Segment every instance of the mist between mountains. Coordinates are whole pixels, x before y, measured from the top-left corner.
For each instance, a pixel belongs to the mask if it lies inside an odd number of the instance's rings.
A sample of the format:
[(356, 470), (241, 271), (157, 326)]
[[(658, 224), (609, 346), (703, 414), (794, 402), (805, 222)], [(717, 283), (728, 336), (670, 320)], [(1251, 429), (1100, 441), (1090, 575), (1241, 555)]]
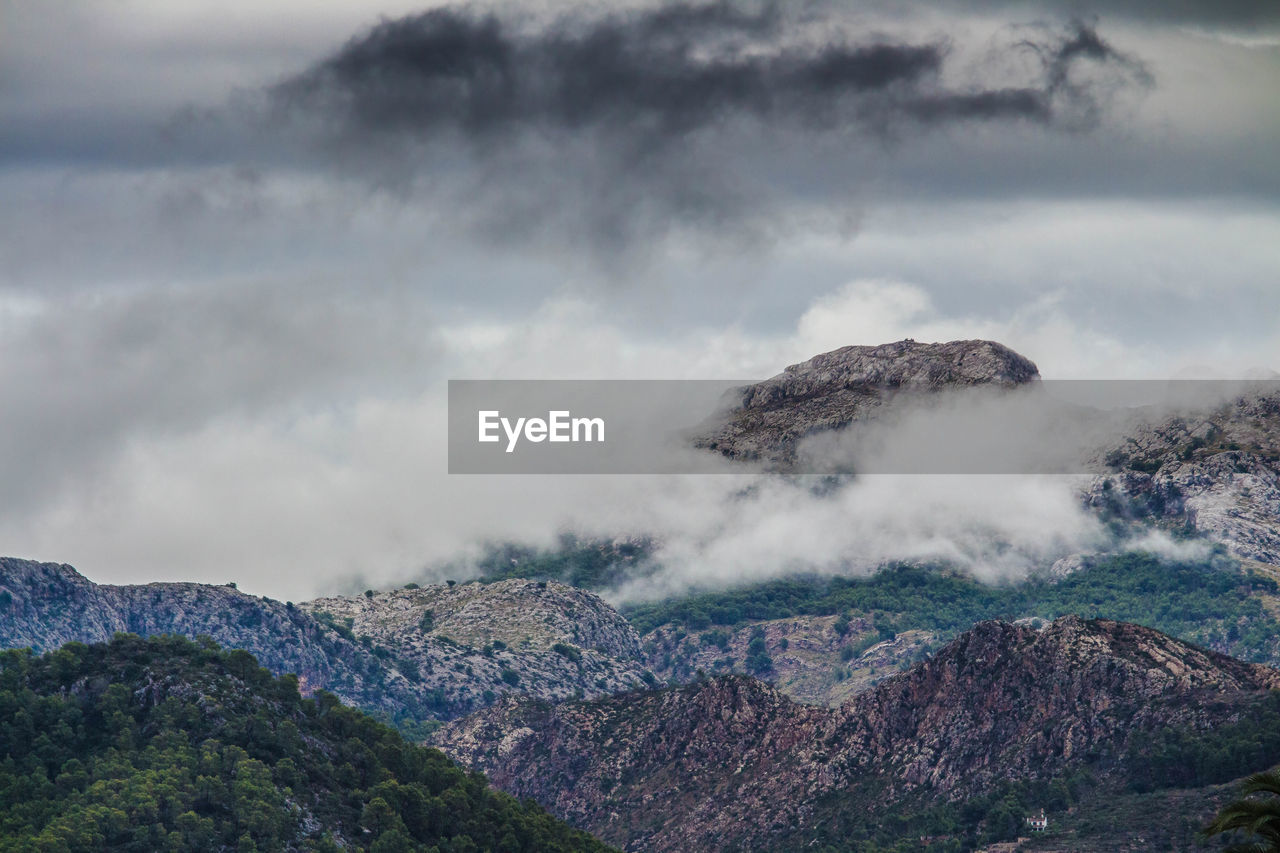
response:
[(1154, 470), (1169, 460), (1188, 461), (1211, 454), (1245, 454), (1280, 460), (1276, 437), (1250, 428), (1249, 414), (1261, 401), (1280, 402), (1280, 380), (1259, 380), (1047, 380), (1009, 386), (868, 385), (858, 382), (822, 395), (821, 405), (809, 406), (803, 388), (760, 390), (765, 384), (725, 380), (450, 380), (448, 391), (449, 474), (785, 474), (790, 475), (997, 474), (1101, 475), (1110, 472)]

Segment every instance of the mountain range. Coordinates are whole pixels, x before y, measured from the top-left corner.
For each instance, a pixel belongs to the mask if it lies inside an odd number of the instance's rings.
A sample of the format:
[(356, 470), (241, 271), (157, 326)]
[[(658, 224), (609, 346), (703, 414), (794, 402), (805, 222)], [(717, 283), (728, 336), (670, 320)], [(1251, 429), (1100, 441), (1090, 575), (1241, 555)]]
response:
[[(13, 652), (0, 669), (12, 694), (97, 707), (116, 682), (139, 702), (123, 710), (138, 724), (129, 748), (146, 743), (154, 707), (172, 707), (163, 724), (194, 729), (192, 749), (253, 727), (312, 726), (319, 711), (345, 702), (488, 777), (493, 785), (627, 851), (963, 851), (1018, 839), (1027, 813), (1046, 808), (1055, 831), (1022, 843), (1026, 850), (1199, 850), (1196, 833), (1236, 778), (1280, 761), (1280, 398), (1256, 391), (1204, 408), (1146, 418), (1095, 451), (1079, 503), (1131, 542), (1145, 529), (1189, 546), (1182, 557), (1120, 551), (1073, 555), (1018, 582), (990, 586), (939, 564), (892, 564), (867, 577), (805, 575), (615, 607), (601, 595), (652, 570), (653, 539), (575, 540), (549, 552), (499, 544), (465, 583), (419, 584), (293, 603), (247, 595), (230, 584), (96, 584), (68, 565), (0, 558), (0, 648), (30, 647), (40, 659)], [(828, 352), (736, 393), (696, 442), (709, 451), (786, 470), (802, 440), (879, 419), (900, 397), (976, 387), (1024, 389), (1039, 381), (1034, 363), (995, 342), (901, 343)], [(276, 780), (268, 752), (262, 790), (275, 828), (249, 840), (288, 849), (360, 849), (387, 834), (385, 849), (470, 849), (427, 825), (399, 793), (373, 807), (372, 782), (336, 782), (343, 746), (316, 730), (327, 765), (307, 770), (326, 797), (302, 803), (288, 773)], [(213, 838), (227, 850), (242, 830), (191, 798), (194, 820), (149, 822), (148, 831)], [(46, 825), (20, 824), (37, 835), (88, 804), (88, 782), (46, 797)], [(71, 757), (37, 768), (30, 744), (18, 737), (0, 749), (26, 769), (14, 792), (41, 774), (58, 784)], [(568, 849), (596, 849), (593, 842), (532, 811), (512, 821)], [(394, 736), (353, 710), (349, 727), (387, 764)], [(196, 726), (184, 703), (205, 710), (213, 684), (228, 725)], [(219, 648), (248, 652), (281, 683)], [(82, 766), (105, 760), (89, 741), (80, 744)], [(124, 830), (92, 818), (104, 839)], [(471, 802), (491, 796), (472, 783)], [(402, 773), (397, 785), (428, 784)]]
[(654, 677), (642, 667), (639, 637), (626, 620), (593, 593), (543, 581), (510, 580), (491, 584), (444, 585), (319, 600), (297, 605), (242, 593), (232, 586), (180, 583), (117, 586), (94, 584), (70, 566), (3, 558), (0, 566), (0, 647), (27, 647), (43, 652), (73, 641), (88, 643), (108, 640), (115, 634), (206, 636), (225, 647), (248, 650), (273, 672), (297, 674), (304, 693), (323, 688), (355, 705), (406, 728), (463, 714), (514, 691), (550, 699), (604, 695), (641, 686)]
[[(1265, 704), (1280, 685), (1280, 672), (1201, 650), (1136, 625), (1066, 616), (1039, 630), (1000, 622), (982, 622), (922, 663), (833, 709), (800, 704), (758, 681), (733, 675), (671, 689), (559, 704), (511, 699), (444, 727), (432, 741), (467, 765), (482, 768), (499, 787), (534, 799), (624, 849), (661, 851), (806, 849), (831, 840), (824, 828), (853, 811), (880, 818), (921, 796), (946, 802), (980, 797), (1013, 778), (1025, 783), (1048, 782), (1087, 769), (1101, 785), (1118, 779), (1125, 785), (1141, 772), (1143, 739), (1172, 732), (1208, 733), (1239, 721), (1254, 704)], [(1275, 737), (1263, 761), (1280, 761)], [(1270, 722), (1280, 722), (1271, 700)]]

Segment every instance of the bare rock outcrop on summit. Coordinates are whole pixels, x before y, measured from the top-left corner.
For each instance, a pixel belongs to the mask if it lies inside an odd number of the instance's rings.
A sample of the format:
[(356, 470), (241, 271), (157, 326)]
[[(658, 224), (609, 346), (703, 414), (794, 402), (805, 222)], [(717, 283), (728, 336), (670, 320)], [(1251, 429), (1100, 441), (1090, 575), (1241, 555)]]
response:
[(484, 584), (436, 585), (374, 593), (367, 596), (344, 596), (315, 599), (300, 606), (312, 612), (325, 612), (351, 622), (351, 631), (390, 644), (419, 631), (423, 616), (430, 613), (431, 633), (477, 649), (497, 642), (508, 647), (551, 652), (556, 644), (569, 644), (613, 658), (641, 658), (640, 640), (630, 623), (593, 593), (556, 582), (511, 579)]
[(1036, 381), (1040, 376), (1034, 363), (998, 342), (979, 340), (927, 343), (905, 340), (877, 346), (847, 346), (790, 366), (776, 377), (729, 392), (726, 409), (702, 427), (692, 443), (734, 459), (763, 461), (783, 469), (795, 464), (797, 444), (808, 436), (839, 429), (874, 416), (875, 411), (897, 395), (935, 392), (969, 386), (1015, 387)]
[(1280, 671), (1202, 650), (1141, 626), (1065, 616), (1042, 630), (1000, 622), (982, 622), (919, 665), (834, 709), (798, 704), (768, 685), (740, 676), (717, 678), (677, 688), (554, 705), (512, 699), (446, 725), (433, 741), (458, 761), (484, 771), (494, 784), (520, 796), (534, 797), (555, 813), (627, 849), (653, 851), (799, 849), (807, 844), (835, 795), (874, 812), (918, 791), (932, 798), (960, 798), (991, 789), (1006, 778), (1043, 779), (1087, 764), (1121, 773), (1132, 737), (1169, 728), (1207, 730), (1235, 719), (1250, 704), (1280, 686)]

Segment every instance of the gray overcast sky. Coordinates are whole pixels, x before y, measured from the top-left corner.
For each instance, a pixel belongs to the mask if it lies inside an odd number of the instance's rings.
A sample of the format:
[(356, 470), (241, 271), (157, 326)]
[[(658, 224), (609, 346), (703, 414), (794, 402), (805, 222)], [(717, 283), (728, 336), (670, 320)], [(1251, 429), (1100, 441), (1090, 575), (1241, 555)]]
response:
[(1045, 377), (1159, 377), (1280, 367), (1280, 3), (1013, 1), (597, 4), (538, 2), (459, 6), (421, 3), (0, 0), (0, 552), (75, 563), (96, 580), (234, 579), (250, 590), (298, 600), (355, 576), (390, 581), (488, 536), (547, 537), (585, 504), (602, 507), (593, 524), (625, 517), (628, 508), (579, 483), (538, 489), (444, 475), (443, 394), (447, 377), (762, 377), (827, 348), (900, 339), (996, 338), (1035, 360)]

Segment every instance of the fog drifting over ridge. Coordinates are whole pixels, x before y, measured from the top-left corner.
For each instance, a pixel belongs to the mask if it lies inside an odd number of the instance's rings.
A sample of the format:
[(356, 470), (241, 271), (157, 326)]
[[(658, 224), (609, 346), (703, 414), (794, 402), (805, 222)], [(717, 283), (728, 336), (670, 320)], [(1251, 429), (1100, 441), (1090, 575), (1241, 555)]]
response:
[[(987, 583), (1012, 582), (1048, 572), (1055, 561), (1072, 555), (1137, 550), (1172, 559), (1206, 559), (1214, 550), (1207, 540), (1179, 541), (1161, 529), (1141, 527), (1119, 532), (1085, 506), (1085, 494), (1098, 476), (1110, 473), (1103, 459), (1143, 425), (1160, 425), (1175, 416), (1204, 416), (1244, 396), (1276, 396), (1280, 386), (1274, 376), (1262, 381), (1036, 381), (1014, 388), (972, 387), (897, 396), (845, 430), (801, 438), (797, 458), (785, 474), (760, 472), (767, 462), (722, 460), (722, 473), (585, 477), (509, 476), (495, 479), (540, 502), (535, 514), (556, 513), (565, 520), (550, 536), (546, 517), (534, 535), (495, 537), (486, 544), (556, 549), (560, 533), (590, 542), (639, 540), (653, 543), (653, 552), (628, 581), (603, 594), (618, 604), (698, 591), (742, 586), (799, 574), (867, 576), (891, 563), (937, 564)], [(435, 581), (473, 577), (478, 568), (465, 558), (444, 561), (424, 576)], [(593, 390), (598, 399), (628, 392), (626, 382)], [(675, 425), (665, 409), (649, 425), (657, 430)], [(831, 469), (860, 471), (856, 476), (804, 473)]]
[[(493, 538), (549, 543), (559, 529), (580, 526), (611, 536), (649, 520), (673, 531), (671, 563), (725, 577), (739, 558), (715, 530), (733, 530), (737, 517), (720, 486), (448, 477), (444, 465), (444, 382), (450, 378), (763, 378), (792, 363), (847, 344), (991, 338), (1031, 357), (1047, 378), (1225, 375), (1280, 366), (1280, 184), (1279, 19), (1260, 4), (1002, 2), (758, 5), (540, 2), (491, 4), (182, 2), (67, 3), (6, 6), (0, 45), (0, 311), (0, 539), (4, 553), (73, 563), (96, 581), (204, 580), (298, 601), (358, 576), (387, 585)], [(276, 88), (364, 50), (384, 59), (395, 22), (418, 45), (431, 8), (475, 37), (494, 11), (498, 46), (537, 68), (538, 97), (498, 100), (501, 118), (473, 137), (447, 121), (379, 130), (343, 111), (344, 97), (369, 92), (369, 76), (348, 76), (265, 123)], [(780, 487), (745, 508), (765, 532), (775, 516), (809, 533), (796, 552), (817, 563), (894, 551), (854, 520), (846, 536), (820, 535), (803, 516), (838, 520)], [(1026, 501), (1055, 523), (1037, 531), (1020, 512), (972, 524), (1032, 555), (1089, 541), (1090, 532), (1050, 488), (1027, 487)], [(555, 39), (580, 50), (611, 28), (621, 34), (619, 110), (599, 86), (581, 111), (557, 111), (581, 66), (556, 66)], [(900, 507), (911, 548), (976, 555), (988, 547), (957, 527), (969, 509), (947, 483), (915, 496), (943, 521)], [(725, 86), (694, 102), (651, 97), (630, 59), (669, 48), (682, 75)], [(798, 87), (829, 59), (862, 74), (893, 58), (883, 84), (820, 93)], [(979, 104), (983, 99), (1010, 106), (987, 117), (921, 123), (911, 104)], [(893, 530), (891, 488), (843, 495), (844, 507)], [(698, 21), (700, 30), (649, 43), (636, 35), (657, 20)], [(619, 171), (656, 129), (669, 133), (637, 170)], [(1054, 83), (1054, 51), (1069, 53), (1067, 80)], [(776, 105), (778, 93), (803, 94), (804, 109)], [(424, 90), (467, 107), (447, 83)], [(787, 555), (761, 538), (760, 554)]]
[(945, 565), (987, 583), (1025, 579), (1033, 569), (1043, 570), (1057, 558), (1105, 547), (1109, 541), (1099, 521), (1082, 510), (1070, 484), (1060, 478), (1021, 476), (930, 476), (869, 475), (828, 495), (816, 496), (797, 483), (771, 479), (753, 484), (751, 497), (724, 499), (705, 506), (684, 506), (679, 527), (659, 534), (661, 544), (654, 558), (661, 570), (609, 593), (617, 601), (643, 600), (700, 589), (740, 586), (801, 573), (867, 576), (889, 562), (915, 562)]

